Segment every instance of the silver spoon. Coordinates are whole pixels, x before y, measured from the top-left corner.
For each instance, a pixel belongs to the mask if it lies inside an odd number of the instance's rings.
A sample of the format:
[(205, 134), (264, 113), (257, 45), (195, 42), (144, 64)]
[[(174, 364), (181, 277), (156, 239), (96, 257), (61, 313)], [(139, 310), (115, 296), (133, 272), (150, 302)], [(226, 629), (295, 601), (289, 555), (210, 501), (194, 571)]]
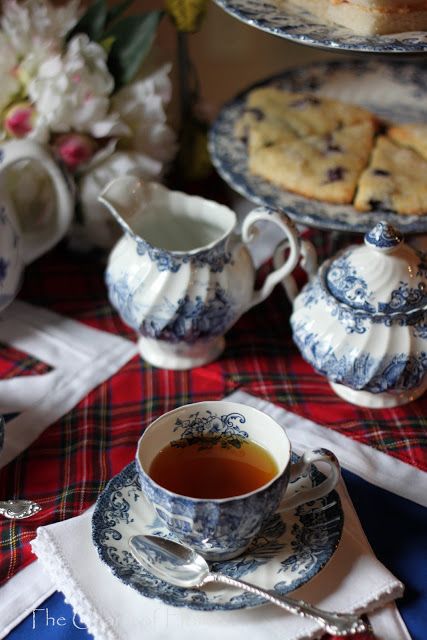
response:
[(129, 538), (129, 545), (133, 556), (146, 570), (163, 580), (174, 585), (185, 588), (201, 587), (210, 582), (218, 582), (236, 587), (262, 597), (274, 604), (294, 614), (315, 619), (329, 634), (345, 636), (367, 631), (369, 626), (356, 615), (323, 611), (302, 601), (294, 600), (285, 596), (279, 596), (248, 583), (217, 572), (211, 572), (207, 563), (203, 557), (187, 546), (158, 536), (150, 535), (136, 535)]
[(10, 519), (23, 519), (32, 516), (41, 510), (41, 506), (33, 501), (17, 499), (17, 500), (0, 501), (0, 514)]

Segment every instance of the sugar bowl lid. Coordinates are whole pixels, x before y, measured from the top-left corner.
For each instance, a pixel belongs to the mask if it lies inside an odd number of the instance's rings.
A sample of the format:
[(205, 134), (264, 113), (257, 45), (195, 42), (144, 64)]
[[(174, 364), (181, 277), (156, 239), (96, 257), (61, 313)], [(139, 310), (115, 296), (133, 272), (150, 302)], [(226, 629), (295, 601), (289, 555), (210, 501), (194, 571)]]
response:
[(350, 247), (330, 262), (325, 274), (325, 283), (330, 295), (350, 309), (370, 315), (392, 316), (413, 313), (424, 308), (427, 304), (427, 258), (406, 244), (400, 232), (386, 222), (382, 220), (366, 233), (363, 244)]

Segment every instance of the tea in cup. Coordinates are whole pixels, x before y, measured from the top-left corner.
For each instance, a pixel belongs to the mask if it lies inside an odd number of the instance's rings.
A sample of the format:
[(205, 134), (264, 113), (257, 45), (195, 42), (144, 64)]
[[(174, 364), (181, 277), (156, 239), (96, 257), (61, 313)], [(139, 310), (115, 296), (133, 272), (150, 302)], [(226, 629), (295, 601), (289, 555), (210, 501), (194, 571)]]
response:
[[(340, 477), (339, 463), (333, 453), (325, 449), (308, 450), (295, 464), (291, 459), (291, 444), (283, 428), (268, 415), (250, 406), (227, 401), (207, 401), (182, 406), (161, 416), (150, 425), (139, 440), (136, 455), (136, 463), (143, 492), (169, 530), (179, 540), (212, 561), (234, 558), (244, 552), (259, 532), (263, 524), (274, 511), (293, 508), (301, 504), (324, 496), (334, 488)], [(328, 476), (317, 486), (303, 486), (299, 492), (287, 497), (285, 493), (289, 482), (309, 473), (312, 462), (326, 462), (329, 466)]]

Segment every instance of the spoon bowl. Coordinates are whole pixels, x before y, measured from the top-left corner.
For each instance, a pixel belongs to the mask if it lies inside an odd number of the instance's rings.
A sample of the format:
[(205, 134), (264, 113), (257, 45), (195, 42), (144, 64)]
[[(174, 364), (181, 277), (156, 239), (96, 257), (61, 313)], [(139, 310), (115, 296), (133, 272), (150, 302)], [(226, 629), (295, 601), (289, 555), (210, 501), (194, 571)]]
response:
[(210, 574), (209, 566), (203, 557), (187, 546), (158, 536), (144, 535), (138, 535), (130, 538), (129, 545), (134, 557), (149, 571), (165, 581), (176, 586), (186, 588), (199, 587)]
[(129, 538), (129, 546), (132, 554), (142, 567), (155, 576), (173, 585), (184, 588), (199, 588), (211, 582), (223, 583), (263, 597), (271, 603), (299, 616), (312, 618), (326, 631), (334, 635), (346, 636), (367, 631), (369, 626), (356, 615), (324, 611), (305, 602), (299, 601), (264, 590), (244, 581), (235, 579), (221, 573), (211, 572), (208, 564), (202, 556), (187, 546), (163, 537), (152, 535), (136, 535)]

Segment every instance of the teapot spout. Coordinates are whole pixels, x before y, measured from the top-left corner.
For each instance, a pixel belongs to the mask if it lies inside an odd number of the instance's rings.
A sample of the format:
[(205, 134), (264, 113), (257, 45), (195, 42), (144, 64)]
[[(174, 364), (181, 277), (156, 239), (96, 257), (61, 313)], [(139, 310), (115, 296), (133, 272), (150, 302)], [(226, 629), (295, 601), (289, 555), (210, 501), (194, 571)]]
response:
[(105, 205), (110, 212), (126, 232), (131, 230), (131, 221), (141, 210), (147, 202), (147, 196), (146, 192), (147, 186), (142, 179), (132, 175), (119, 177), (114, 179), (107, 184), (98, 197), (98, 201)]

